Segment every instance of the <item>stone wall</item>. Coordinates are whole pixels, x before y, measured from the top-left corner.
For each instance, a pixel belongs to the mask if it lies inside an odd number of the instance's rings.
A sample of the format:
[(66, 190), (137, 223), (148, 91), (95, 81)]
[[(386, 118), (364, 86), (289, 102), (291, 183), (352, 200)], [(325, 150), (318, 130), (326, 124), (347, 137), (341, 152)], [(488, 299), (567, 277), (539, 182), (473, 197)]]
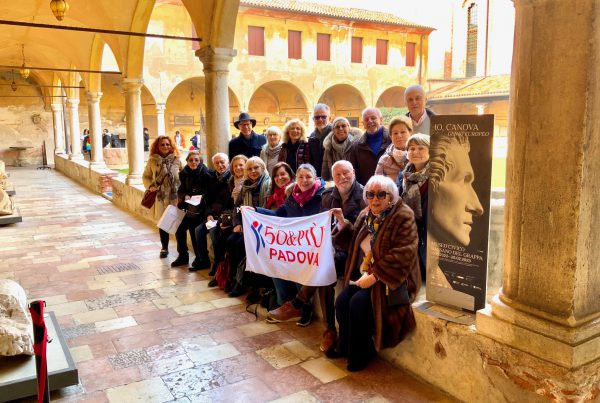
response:
[(414, 307), (417, 324), (416, 330), (394, 349), (383, 350), (380, 355), (393, 364), (410, 372), (461, 400), (469, 402), (500, 402), (597, 401), (600, 397), (600, 362), (573, 371), (557, 366), (519, 350), (506, 346), (478, 333), (474, 325), (467, 325), (453, 322), (436, 313), (428, 302)]

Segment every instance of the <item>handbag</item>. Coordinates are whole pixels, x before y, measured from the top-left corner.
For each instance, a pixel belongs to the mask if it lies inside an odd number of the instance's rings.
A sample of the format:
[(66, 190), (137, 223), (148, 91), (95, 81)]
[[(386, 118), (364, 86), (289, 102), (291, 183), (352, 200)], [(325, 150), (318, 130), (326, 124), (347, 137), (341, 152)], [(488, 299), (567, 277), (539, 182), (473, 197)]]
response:
[(390, 290), (386, 284), (386, 295), (387, 303), (388, 307), (394, 307), (402, 305), (406, 305), (410, 304), (410, 297), (408, 291), (408, 285), (406, 281), (399, 286), (399, 287), (394, 290)]
[(218, 264), (216, 271), (215, 279), (217, 280), (217, 284), (220, 289), (222, 290), (226, 287), (229, 276), (229, 266), (228, 259), (226, 258)]
[(233, 213), (230, 211), (226, 211), (228, 212), (223, 212), (220, 217), (220, 222), (223, 228), (224, 227), (231, 227), (233, 224)]
[(157, 186), (155, 190), (146, 189), (142, 198), (141, 205), (147, 209), (151, 209), (155, 203), (158, 191), (159, 191), (161, 187), (164, 180), (164, 176), (163, 179), (159, 182), (157, 182)]

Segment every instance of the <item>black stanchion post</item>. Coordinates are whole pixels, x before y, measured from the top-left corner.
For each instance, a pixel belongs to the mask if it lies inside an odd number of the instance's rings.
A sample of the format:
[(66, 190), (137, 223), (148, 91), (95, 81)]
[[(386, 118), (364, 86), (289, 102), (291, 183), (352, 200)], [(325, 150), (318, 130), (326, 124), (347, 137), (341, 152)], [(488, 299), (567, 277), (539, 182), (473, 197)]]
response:
[(34, 351), (36, 362), (36, 369), (38, 385), (38, 403), (45, 403), (50, 402), (49, 393), (48, 375), (47, 370), (47, 359), (46, 355), (48, 339), (44, 316), (45, 301), (36, 300), (30, 303), (29, 309), (32, 317), (34, 341)]

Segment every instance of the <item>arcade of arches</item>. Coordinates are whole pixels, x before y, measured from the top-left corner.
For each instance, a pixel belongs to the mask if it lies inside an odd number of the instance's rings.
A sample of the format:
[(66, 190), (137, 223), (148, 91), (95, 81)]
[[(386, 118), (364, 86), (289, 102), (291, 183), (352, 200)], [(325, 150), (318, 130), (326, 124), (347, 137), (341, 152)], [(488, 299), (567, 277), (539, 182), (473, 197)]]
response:
[[(600, 14), (595, 0), (566, 1), (562, 0), (522, 0), (515, 2), (516, 20), (509, 121), (503, 285), (491, 304), (471, 318), (468, 326), (454, 319), (451, 311), (426, 304), (416, 307), (417, 331), (396, 348), (382, 353), (382, 357), (460, 399), (470, 401), (600, 400), (600, 214), (600, 82), (599, 78)], [(365, 62), (359, 65), (320, 64), (314, 71), (302, 60), (279, 60), (281, 42), (273, 42), (276, 51), (255, 63), (244, 45), (248, 26), (276, 17), (250, 12), (236, 0), (139, 0), (126, 2), (114, 0), (69, 0), (70, 8), (62, 24), (138, 32), (155, 32), (188, 37), (196, 33), (202, 42), (168, 41), (163, 39), (39, 29), (0, 25), (0, 54), (6, 66), (0, 73), (0, 138), (3, 145), (36, 145), (45, 139), (50, 160), (57, 170), (99, 193), (101, 183), (115, 174), (107, 169), (99, 135), (103, 127), (124, 137), (127, 178), (112, 177), (113, 204), (153, 223), (157, 219), (139, 206), (144, 158), (141, 128), (148, 126), (153, 135), (202, 129), (207, 135), (202, 149), (206, 156), (225, 149), (230, 137), (232, 117), (246, 109), (259, 120), (258, 130), (298, 117), (309, 123), (313, 105), (321, 101), (331, 106), (333, 115), (346, 117), (359, 126), (360, 111), (367, 106), (403, 108), (402, 90), (426, 76), (428, 27), (390, 28), (390, 47), (400, 37), (418, 44), (417, 66), (375, 66), (365, 50)], [(56, 24), (47, 2), (21, 0), (18, 4), (1, 0), (0, 10), (5, 20)], [(89, 162), (82, 157), (80, 131), (89, 126), (93, 143)], [(18, 70), (25, 58), (27, 65), (71, 71), (31, 70), (29, 78), (22, 78)], [(30, 162), (37, 165), (41, 155), (32, 149)], [(359, 26), (368, 41), (372, 25)], [(343, 40), (349, 33), (341, 29), (332, 40)], [(15, 156), (3, 149), (2, 158), (11, 163)], [(400, 51), (390, 53), (390, 59), (406, 57)], [(290, 65), (299, 69), (297, 78), (289, 74)], [(266, 39), (279, 38), (278, 27)], [(336, 71), (344, 71), (346, 79), (338, 78)]]

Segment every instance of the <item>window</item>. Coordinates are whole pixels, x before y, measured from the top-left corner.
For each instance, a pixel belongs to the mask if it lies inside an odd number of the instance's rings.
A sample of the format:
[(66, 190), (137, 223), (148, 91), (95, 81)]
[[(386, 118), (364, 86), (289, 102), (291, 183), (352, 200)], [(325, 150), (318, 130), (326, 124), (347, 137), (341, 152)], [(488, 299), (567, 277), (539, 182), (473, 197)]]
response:
[(407, 42), (406, 45), (406, 66), (412, 67), (415, 66), (415, 55), (416, 43), (412, 42)]
[(264, 27), (248, 26), (248, 49), (249, 55), (263, 56), (265, 55), (264, 44)]
[(477, 38), (478, 34), (477, 11), (476, 4), (473, 3), (468, 9), (467, 16), (467, 43), (466, 66), (466, 77), (472, 77), (476, 75), (477, 59)]
[(293, 59), (302, 59), (301, 44), (301, 31), (297, 31), (289, 30), (288, 33), (288, 58)]
[(359, 37), (352, 37), (351, 58), (351, 62), (354, 63), (362, 63), (362, 56), (363, 38)]
[(386, 40), (377, 39), (376, 46), (376, 64), (383, 65), (387, 65), (388, 61), (388, 41)]
[(317, 60), (326, 61), (331, 61), (330, 54), (330, 34), (321, 34), (317, 33)]

